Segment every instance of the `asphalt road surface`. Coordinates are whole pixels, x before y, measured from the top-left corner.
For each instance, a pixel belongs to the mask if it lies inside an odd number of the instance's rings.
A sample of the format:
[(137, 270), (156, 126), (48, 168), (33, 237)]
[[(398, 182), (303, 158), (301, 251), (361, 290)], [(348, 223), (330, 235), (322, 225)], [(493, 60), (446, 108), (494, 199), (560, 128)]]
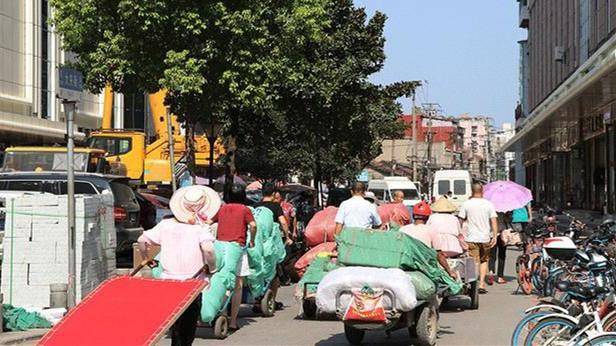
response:
[[(508, 345), (512, 330), (526, 308), (534, 304), (537, 298), (516, 294), (514, 259), (520, 252), (510, 249), (507, 260), (506, 273), (509, 283), (488, 287), (488, 294), (480, 296), (480, 306), (478, 310), (463, 310), (467, 303), (464, 299), (452, 301), (442, 308), (440, 313), (438, 345)], [(279, 295), (279, 300), (285, 304), (284, 310), (276, 312), (275, 316), (271, 318), (259, 317), (251, 312), (249, 306), (243, 307), (241, 312), (240, 329), (225, 340), (216, 340), (211, 330), (203, 328), (199, 330), (194, 345), (347, 345), (342, 323), (337, 321), (309, 321), (299, 318), (300, 306), (293, 298), (293, 287), (283, 287)], [(390, 339), (382, 332), (367, 333), (363, 344), (370, 345), (386, 344), (391, 345), (409, 345), (410, 339), (406, 330), (400, 330), (391, 334)], [(160, 345), (170, 345), (170, 339), (161, 340)]]

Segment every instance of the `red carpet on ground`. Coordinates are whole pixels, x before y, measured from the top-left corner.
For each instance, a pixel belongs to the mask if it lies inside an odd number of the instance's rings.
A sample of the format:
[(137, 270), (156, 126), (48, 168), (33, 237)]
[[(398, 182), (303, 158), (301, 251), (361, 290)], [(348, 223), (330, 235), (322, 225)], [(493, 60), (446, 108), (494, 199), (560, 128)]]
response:
[(206, 282), (199, 280), (176, 281), (147, 279), (124, 276), (107, 280), (89, 295), (58, 324), (44, 336), (39, 345), (148, 345), (155, 343), (204, 288)]

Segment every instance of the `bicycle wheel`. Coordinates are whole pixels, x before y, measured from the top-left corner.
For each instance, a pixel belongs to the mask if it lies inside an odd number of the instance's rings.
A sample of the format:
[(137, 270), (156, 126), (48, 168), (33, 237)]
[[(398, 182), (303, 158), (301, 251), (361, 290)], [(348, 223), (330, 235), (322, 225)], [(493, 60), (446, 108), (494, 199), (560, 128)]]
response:
[(520, 290), (526, 295), (530, 295), (532, 292), (532, 284), (530, 278), (530, 272), (528, 268), (528, 261), (529, 259), (527, 255), (520, 255), (516, 260), (516, 266), (517, 280)]
[(543, 262), (542, 257), (537, 257), (532, 261), (531, 268), (531, 281), (534, 288), (540, 295), (543, 291), (543, 289), (545, 282), (546, 277), (547, 279), (547, 269)]
[(542, 346), (566, 344), (570, 339), (570, 331), (577, 326), (576, 324), (569, 320), (561, 317), (547, 317), (537, 323), (533, 329), (528, 334), (524, 342), (524, 346), (536, 346), (540, 345)]
[(585, 346), (615, 346), (616, 344), (616, 333), (610, 332), (612, 333), (606, 333), (600, 334), (588, 340), (585, 344)]
[(605, 332), (616, 332), (616, 313), (611, 312), (606, 316), (605, 316), (602, 321), (603, 329)]
[(516, 326), (512, 335), (511, 342), (512, 346), (524, 345), (524, 342), (529, 333), (535, 326), (540, 318), (553, 313), (552, 311), (539, 311), (531, 313), (524, 316)]

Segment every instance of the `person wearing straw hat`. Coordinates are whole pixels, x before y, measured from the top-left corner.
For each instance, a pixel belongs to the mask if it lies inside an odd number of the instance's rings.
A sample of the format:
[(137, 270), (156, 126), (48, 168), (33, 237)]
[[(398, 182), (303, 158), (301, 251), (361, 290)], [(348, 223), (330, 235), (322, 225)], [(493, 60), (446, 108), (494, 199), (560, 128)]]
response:
[(427, 225), (431, 227), (433, 231), (439, 235), (438, 240), (439, 247), (446, 257), (451, 257), (458, 256), (464, 252), (464, 242), (461, 238), (461, 226), (457, 217), (453, 215), (457, 210), (456, 206), (446, 197), (441, 197), (431, 205), (432, 213), (428, 220)]
[[(151, 261), (147, 245), (160, 245), (160, 264), (162, 268), (161, 279), (184, 280), (189, 279), (196, 273), (207, 267), (204, 272), (211, 272), (215, 271), (214, 237), (205, 221), (214, 217), (220, 207), (221, 202), (216, 192), (207, 187), (201, 186), (191, 186), (181, 188), (174, 193), (170, 201), (169, 205), (174, 217), (163, 220), (153, 228), (143, 233), (137, 241), (144, 261)], [(171, 328), (172, 345), (191, 345), (195, 338), (196, 326), (199, 317), (201, 306), (201, 296), (199, 295), (174, 324)], [(203, 272), (198, 278), (206, 281), (206, 277)]]

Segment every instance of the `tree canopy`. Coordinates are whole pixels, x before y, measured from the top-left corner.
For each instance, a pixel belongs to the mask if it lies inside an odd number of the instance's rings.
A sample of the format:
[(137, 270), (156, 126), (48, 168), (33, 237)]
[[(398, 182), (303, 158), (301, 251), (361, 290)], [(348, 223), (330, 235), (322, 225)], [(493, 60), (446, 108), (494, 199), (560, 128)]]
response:
[(239, 170), (263, 178), (282, 178), (291, 174), (303, 174), (329, 179), (350, 177), (380, 153), (381, 140), (399, 135), (402, 126), (396, 121), (401, 109), (395, 100), (412, 92), (417, 82), (402, 82), (387, 86), (374, 85), (368, 77), (381, 70), (385, 59), (383, 30), (386, 18), (379, 12), (369, 19), (363, 8), (355, 8), (351, 0), (223, 0), (217, 1), (179, 0), (51, 0), (54, 7), (53, 23), (62, 35), (64, 48), (77, 54), (76, 67), (83, 72), (86, 88), (97, 93), (108, 83), (118, 92), (141, 90), (152, 92), (164, 88), (168, 91), (166, 103), (181, 120), (206, 125), (214, 119), (223, 125), (224, 135), (231, 138), (229, 148)]

